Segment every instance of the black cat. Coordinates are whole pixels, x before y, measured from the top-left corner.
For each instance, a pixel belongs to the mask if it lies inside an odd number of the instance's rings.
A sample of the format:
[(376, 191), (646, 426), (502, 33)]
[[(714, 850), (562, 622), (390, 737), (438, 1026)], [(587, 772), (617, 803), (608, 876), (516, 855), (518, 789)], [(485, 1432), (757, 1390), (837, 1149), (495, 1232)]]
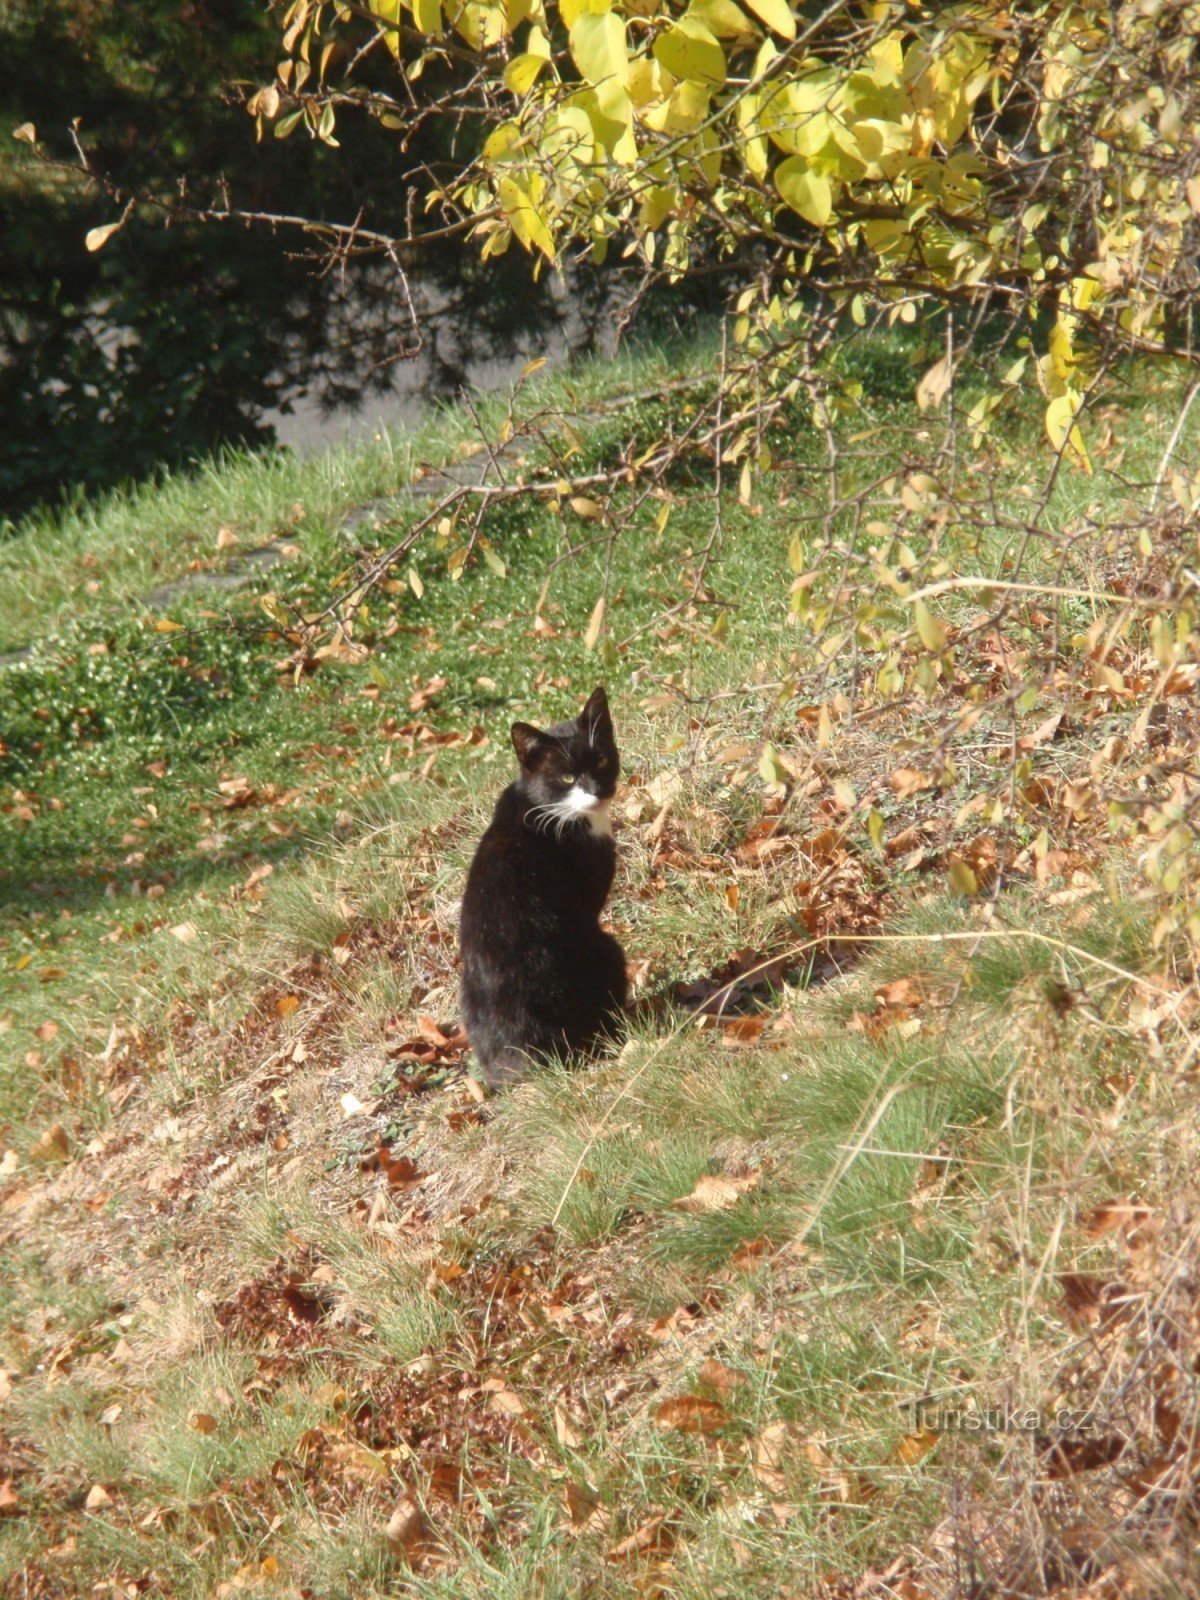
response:
[(615, 848), (608, 812), (620, 766), (605, 689), (598, 687), (576, 719), (541, 730), (519, 721), (511, 729), (521, 775), (501, 796), (469, 870), (461, 911), (462, 1017), (485, 1080), (494, 1086), (519, 1077), (533, 1060), (581, 1054), (618, 1033), (627, 990), (624, 953), (616, 940), (600, 928), (599, 918), (614, 877)]

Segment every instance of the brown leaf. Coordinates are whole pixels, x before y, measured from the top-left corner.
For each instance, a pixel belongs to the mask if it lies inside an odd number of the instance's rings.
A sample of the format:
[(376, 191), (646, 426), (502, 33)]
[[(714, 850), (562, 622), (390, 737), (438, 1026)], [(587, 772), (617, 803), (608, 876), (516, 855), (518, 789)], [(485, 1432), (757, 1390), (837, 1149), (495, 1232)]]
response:
[(65, 1161), (69, 1158), (70, 1146), (69, 1137), (61, 1123), (55, 1123), (42, 1134), (29, 1151), (30, 1159), (37, 1162), (58, 1161)]
[(673, 1548), (676, 1542), (674, 1531), (667, 1523), (665, 1513), (656, 1513), (632, 1534), (608, 1551), (608, 1560), (624, 1560), (636, 1555), (651, 1553), (664, 1553)]
[(486, 1404), (486, 1409), (495, 1415), (508, 1416), (518, 1416), (525, 1413), (526, 1407), (520, 1396), (510, 1389), (504, 1387), (491, 1394)]
[(281, 1020), (287, 1020), (297, 1012), (300, 1006), (300, 998), (294, 994), (289, 994), (280, 997), (275, 1003), (275, 1012)]
[(90, 1489), (85, 1500), (85, 1508), (90, 1511), (99, 1509), (112, 1503), (112, 1497), (102, 1484), (96, 1483)]
[(1109, 1465), (1121, 1459), (1131, 1441), (1118, 1435), (1086, 1435), (1081, 1437), (1039, 1441), (1040, 1451), (1049, 1456), (1048, 1473), (1051, 1480), (1056, 1480)]
[(582, 1437), (566, 1409), (561, 1403), (556, 1402), (553, 1411), (555, 1434), (559, 1444), (568, 1449), (577, 1449), (582, 1441)]
[(655, 1409), (654, 1418), (658, 1427), (689, 1433), (712, 1433), (728, 1425), (731, 1419), (723, 1406), (718, 1401), (692, 1396), (682, 1396), (661, 1402)]
[(709, 1357), (703, 1362), (697, 1375), (699, 1382), (714, 1389), (720, 1394), (725, 1395), (746, 1382), (745, 1374), (726, 1366), (714, 1358)]
[(923, 974), (917, 974), (899, 978), (880, 985), (873, 991), (877, 1006), (885, 1009), (904, 1010), (914, 1010), (925, 1004), (929, 997), (928, 980)]
[(671, 1208), (694, 1214), (702, 1214), (729, 1209), (744, 1195), (758, 1186), (761, 1174), (756, 1172), (735, 1178), (722, 1175), (703, 1174), (699, 1177), (691, 1194), (678, 1198), (671, 1202)]
[(611, 1516), (602, 1504), (599, 1492), (590, 1485), (568, 1478), (565, 1485), (565, 1496), (568, 1510), (572, 1523), (577, 1527), (598, 1531), (607, 1527)]
[(1066, 1272), (1058, 1275), (1058, 1281), (1063, 1293), (1063, 1307), (1069, 1321), (1078, 1328), (1098, 1327), (1107, 1323), (1122, 1312), (1126, 1293), (1122, 1285), (1112, 1279), (1084, 1273)]
[(1030, 733), (1018, 738), (1017, 745), (1020, 750), (1028, 751), (1054, 739), (1063, 719), (1063, 714), (1060, 710), (1047, 718)]
[(423, 711), (448, 685), (449, 680), (442, 676), (434, 676), (424, 685), (410, 695), (408, 704), (411, 711), (416, 712)]
[(305, 1291), (296, 1280), (290, 1280), (285, 1283), (282, 1293), (287, 1308), (296, 1321), (310, 1325), (320, 1321), (325, 1314), (325, 1309), (320, 1300)]
[(18, 1496), (13, 1488), (11, 1480), (0, 1480), (0, 1515), (6, 1515), (11, 1514), (19, 1510), (20, 1504)]
[(1153, 1213), (1149, 1207), (1130, 1201), (1118, 1200), (1098, 1204), (1084, 1220), (1083, 1226), (1091, 1237), (1098, 1238), (1109, 1232), (1120, 1230), (1127, 1243), (1133, 1243), (1136, 1237), (1144, 1232), (1144, 1226), (1151, 1220)]
[(895, 794), (901, 799), (908, 798), (920, 792), (936, 787), (936, 779), (930, 775), (909, 767), (901, 767), (894, 770), (889, 776), (889, 784)]
[(759, 1263), (762, 1257), (770, 1248), (769, 1240), (765, 1237), (759, 1237), (747, 1242), (738, 1248), (730, 1258), (729, 1266), (736, 1271), (750, 1271)]
[(938, 1443), (939, 1435), (931, 1430), (923, 1428), (917, 1432), (903, 1437), (896, 1449), (896, 1457), (903, 1465), (914, 1465), (926, 1456)]
[(788, 1484), (785, 1468), (787, 1459), (799, 1437), (797, 1426), (784, 1420), (769, 1425), (752, 1443), (753, 1472), (760, 1484), (772, 1494), (779, 1495), (787, 1492)]
[(760, 1038), (767, 1020), (766, 1016), (760, 1014), (724, 1018), (721, 1022), (721, 1030), (724, 1043), (731, 1046), (745, 1045), (757, 1042)]
[(422, 1510), (412, 1499), (405, 1497), (398, 1502), (384, 1529), (385, 1538), (393, 1554), (416, 1566), (428, 1552), (432, 1543), (432, 1530)]

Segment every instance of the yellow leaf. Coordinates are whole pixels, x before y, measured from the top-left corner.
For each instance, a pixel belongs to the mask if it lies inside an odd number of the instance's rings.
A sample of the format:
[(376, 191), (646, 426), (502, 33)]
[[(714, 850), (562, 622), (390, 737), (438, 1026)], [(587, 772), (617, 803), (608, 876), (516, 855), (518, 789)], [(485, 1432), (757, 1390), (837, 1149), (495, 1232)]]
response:
[(724, 88), (727, 75), (726, 59), (723, 49), (711, 31), (695, 17), (685, 15), (656, 38), (653, 48), (655, 58), (673, 77), (715, 88)]
[(441, 0), (413, 0), (413, 15), (416, 28), (427, 35), (440, 35), (443, 30), (443, 21)]
[(152, 625), (155, 632), (166, 633), (178, 631), (183, 631), (183, 625), (170, 619), (164, 618), (156, 618)]
[(758, 773), (765, 783), (775, 785), (786, 785), (791, 775), (788, 769), (781, 759), (773, 743), (769, 741), (764, 745), (758, 766)]
[(606, 598), (603, 594), (597, 601), (593, 609), (584, 637), (585, 648), (594, 649), (600, 636), (604, 621), (606, 609)]
[(400, 27), (401, 9), (400, 0), (369, 0), (369, 9), (385, 26), (384, 40), (389, 50), (398, 61), (401, 55), (401, 34)]
[(789, 40), (794, 40), (796, 36), (796, 23), (793, 15), (784, 0), (745, 0), (750, 8), (772, 31)]
[(30, 122), (25, 122), (13, 130), (12, 136), (14, 140), (34, 144), (37, 138), (35, 126)]
[(525, 95), (532, 88), (543, 68), (549, 64), (546, 57), (529, 53), (516, 55), (507, 65), (504, 71), (504, 81), (507, 88), (516, 95)]
[(614, 12), (601, 15), (586, 13), (580, 16), (570, 31), (569, 41), (572, 58), (585, 80), (595, 86), (614, 81), (624, 87), (628, 84), (629, 67), (624, 22)]
[(603, 507), (594, 500), (581, 496), (572, 496), (569, 502), (571, 508), (577, 515), (586, 520), (598, 520), (603, 518)]
[(916, 398), (919, 409), (924, 410), (938, 408), (951, 387), (953, 371), (951, 362), (944, 356), (927, 370), (917, 385)]
[(500, 177), (498, 184), (498, 198), (514, 234), (527, 250), (532, 251), (535, 246), (552, 262), (556, 259), (554, 240), (545, 220), (533, 204), (528, 194), (510, 177)]
[(1073, 421), (1082, 404), (1082, 397), (1075, 391), (1070, 390), (1052, 399), (1046, 409), (1045, 422), (1048, 437), (1053, 448), (1057, 451), (1065, 451), (1084, 470), (1090, 474), (1092, 470), (1090, 460), (1080, 431)]
[(946, 633), (943, 625), (933, 614), (924, 600), (917, 600), (914, 606), (916, 627), (921, 641), (926, 649), (935, 653), (944, 649), (946, 645)]
[(828, 223), (832, 212), (832, 191), (829, 179), (811, 168), (807, 160), (793, 155), (780, 164), (775, 173), (775, 183), (778, 191), (787, 205), (815, 227), (822, 228)]
[(419, 600), (424, 596), (424, 584), (416, 568), (410, 565), (407, 575), (408, 584), (415, 597)]
[(979, 886), (976, 875), (972, 868), (959, 857), (953, 857), (949, 867), (949, 879), (951, 890), (958, 895), (968, 898), (977, 895)]
[(85, 237), (85, 246), (88, 251), (94, 253), (102, 249), (111, 236), (120, 228), (122, 222), (119, 221), (90, 229)]
[(718, 38), (749, 40), (757, 36), (757, 28), (733, 0), (691, 0), (686, 14), (697, 19)]

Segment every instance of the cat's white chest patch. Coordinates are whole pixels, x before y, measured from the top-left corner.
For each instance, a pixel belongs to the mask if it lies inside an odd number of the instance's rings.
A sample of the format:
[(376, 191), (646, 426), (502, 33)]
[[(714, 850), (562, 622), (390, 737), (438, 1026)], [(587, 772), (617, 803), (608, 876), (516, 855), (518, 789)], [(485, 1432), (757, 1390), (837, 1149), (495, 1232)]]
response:
[(570, 814), (585, 819), (595, 834), (604, 837), (612, 837), (613, 832), (609, 812), (609, 803), (577, 786), (573, 786), (564, 799)]

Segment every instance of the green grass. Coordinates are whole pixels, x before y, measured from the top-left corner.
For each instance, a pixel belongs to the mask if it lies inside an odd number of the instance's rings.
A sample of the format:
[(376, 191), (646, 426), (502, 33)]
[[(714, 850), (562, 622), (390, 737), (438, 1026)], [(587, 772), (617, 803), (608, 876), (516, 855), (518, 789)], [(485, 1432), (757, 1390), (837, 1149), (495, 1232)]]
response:
[[(43, 642), (4, 677), (0, 1085), (0, 1369), (0, 1433), (20, 1510), (0, 1517), (0, 1589), (65, 1594), (116, 1581), (199, 1598), (230, 1582), (313, 1596), (762, 1596), (856, 1584), (930, 1543), (952, 1504), (994, 1518), (1046, 1518), (1033, 1440), (1020, 1436), (915, 1438), (910, 1402), (1052, 1404), (1083, 1384), (1106, 1400), (1136, 1366), (1136, 1343), (1105, 1347), (1112, 1379), (1085, 1373), (1057, 1274), (1142, 1274), (1149, 1305), (1167, 1308), (1189, 1235), (1169, 1204), (1190, 1183), (1190, 1081), (1167, 1072), (1186, 1035), (1131, 1003), (1181, 995), (1132, 853), (1071, 817), (1008, 801), (1002, 754), (1048, 714), (1003, 703), (985, 655), (964, 644), (957, 699), (932, 686), (887, 700), (871, 687), (899, 601), (852, 617), (830, 650), (789, 597), (798, 527), (824, 582), (844, 562), (852, 589), (891, 554), (867, 520), (902, 521), (901, 472), (934, 428), (906, 399), (928, 353), (918, 341), (844, 355), (867, 393), (845, 428), (842, 490), (896, 462), (896, 482), (819, 538), (823, 455), (798, 410), (772, 441), (781, 472), (740, 502), (730, 473), (702, 603), (687, 604), (716, 513), (708, 470), (679, 468), (667, 521), (618, 490), (619, 538), (542, 500), (498, 510), (485, 530), (507, 573), (476, 562), (455, 582), (433, 540), (415, 554), (425, 587), (380, 591), (358, 629), (370, 662), (289, 680), (260, 593), (309, 609), (333, 592), (357, 545), (385, 547), (394, 529), (336, 530), (339, 516), (467, 439), (471, 419), (452, 409), (417, 435), (325, 462), (232, 461), (13, 533), (0, 556), (0, 637)], [(480, 1110), (456, 1067), (412, 1053), (422, 1024), (456, 1015), (455, 908), (475, 840), (512, 766), (507, 724), (569, 715), (602, 677), (613, 697), (624, 766), (614, 918), (647, 1000), (623, 1052), (584, 1071), (547, 1070)], [(1044, 522), (1054, 532), (1085, 515), (1119, 525), (1134, 481), (1152, 476), (1172, 416), (1148, 394), (1111, 478), (1062, 473)], [(232, 598), (197, 592), (168, 607), (166, 632), (135, 601), (214, 552), (221, 525), (250, 545), (284, 535), (299, 553)], [(1013, 869), (994, 905), (950, 891), (946, 861), (984, 836), (1027, 850), (1045, 827), (1051, 847), (1089, 849), (1087, 884)], [(672, 997), (746, 950), (791, 954), (782, 979), (737, 1001), (766, 1024), (758, 1040), (699, 1025)], [(520, 405), (577, 410), (711, 364), (712, 350), (656, 352), (536, 383)], [(585, 430), (579, 472), (679, 420), (676, 393), (613, 406)], [(966, 487), (1018, 512), (1035, 430), (1013, 424), (982, 451)], [(1124, 1197), (1149, 1206), (1165, 1231), (1159, 1256), (1087, 1225), (1096, 1204)], [(924, 761), (949, 704), (980, 713), (950, 735), (941, 786), (902, 798), (888, 775)], [(1142, 1534), (1112, 1509), (1108, 1469), (1060, 1485), (1128, 1551)], [(434, 1544), (412, 1571), (383, 1531), (399, 1499), (421, 1503)], [(1087, 770), (1099, 725), (1080, 725), (1033, 759), (1064, 775)], [(768, 801), (780, 803), (781, 854), (738, 851)], [(670, 1427), (661, 1408), (674, 1400), (716, 1402), (707, 1432)], [(418, 1178), (390, 1189), (371, 1161), (380, 1142), (415, 1161)], [(867, 711), (815, 739), (815, 709), (841, 695)], [(923, 861), (879, 847), (922, 823), (936, 828)], [(607, 580), (609, 648), (600, 659), (583, 637)], [(786, 795), (768, 788), (758, 763), (768, 739), (791, 774)], [(892, 1017), (877, 994), (919, 977), (921, 1002)], [(1001, 528), (955, 560), (987, 570), (1008, 536)], [(1066, 631), (1087, 628), (1089, 604), (1063, 600)], [(1114, 706), (1099, 732), (1125, 731), (1137, 704)], [(949, 624), (978, 616), (958, 598), (938, 612)], [(419, 712), (408, 703), (435, 676), (446, 681)], [(1049, 541), (1031, 570), (1058, 572)]]

